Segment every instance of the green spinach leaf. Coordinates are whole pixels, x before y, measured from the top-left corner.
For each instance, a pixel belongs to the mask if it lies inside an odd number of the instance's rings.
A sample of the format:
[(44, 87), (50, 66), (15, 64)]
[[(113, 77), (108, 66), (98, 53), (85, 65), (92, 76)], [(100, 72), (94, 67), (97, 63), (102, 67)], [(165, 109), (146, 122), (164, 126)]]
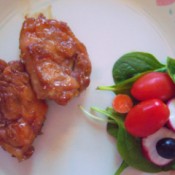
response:
[(128, 165), (133, 167), (137, 169), (145, 172), (149, 172), (153, 173), (162, 171), (161, 167), (155, 165), (149, 161), (143, 156), (141, 146), (141, 140), (132, 136), (128, 133), (124, 127), (119, 126), (119, 128), (117, 138), (117, 147), (120, 154), (123, 159)]
[(115, 138), (117, 138), (118, 132), (118, 125), (117, 124), (108, 122), (107, 125), (107, 130), (108, 134), (109, 134)]
[[(115, 138), (116, 139), (117, 139), (118, 131), (119, 128), (117, 123), (113, 120), (114, 122), (113, 123), (109, 122), (107, 124), (107, 130), (108, 134), (109, 134)], [(115, 112), (113, 108), (108, 107), (106, 110), (106, 111), (115, 117), (112, 118), (119, 118), (123, 123), (126, 116), (126, 114), (120, 114), (116, 112)]]
[(175, 84), (175, 59), (168, 57), (167, 60), (167, 71), (169, 75)]
[(99, 90), (105, 90), (112, 91), (116, 94), (124, 93), (126, 94), (130, 94), (130, 90), (134, 82), (143, 75), (149, 72), (150, 71), (145, 71), (147, 72), (140, 73), (128, 79), (124, 80), (123, 81), (111, 86), (100, 86), (96, 88)]
[(115, 175), (120, 175), (123, 171), (125, 169), (129, 166), (124, 160), (116, 172)]
[(130, 78), (140, 73), (142, 73), (148, 71), (152, 71), (165, 67), (165, 65), (161, 64), (152, 54), (143, 52), (132, 52), (124, 55), (117, 60), (114, 65), (112, 71), (113, 78), (115, 83), (117, 84), (117, 83)]

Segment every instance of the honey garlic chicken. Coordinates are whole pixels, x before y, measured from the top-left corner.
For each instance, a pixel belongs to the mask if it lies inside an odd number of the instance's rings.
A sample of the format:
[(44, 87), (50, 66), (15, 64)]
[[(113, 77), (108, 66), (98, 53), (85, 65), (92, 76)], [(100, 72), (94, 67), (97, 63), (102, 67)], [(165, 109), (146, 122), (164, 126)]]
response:
[(23, 24), (20, 35), (20, 43), (21, 57), (31, 78), (32, 84), (35, 91), (38, 99), (50, 99), (55, 100), (58, 104), (63, 105), (67, 104), (67, 102), (77, 95), (88, 86), (90, 82), (91, 64), (85, 47), (75, 36), (67, 25), (66, 23), (51, 19), (46, 19), (42, 14), (35, 18), (26, 18)]
[(32, 144), (37, 135), (41, 133), (41, 128), (45, 119), (45, 115), (47, 110), (47, 105), (42, 101), (37, 99), (35, 94), (31, 87), (30, 80), (28, 75), (25, 71), (22, 63), (18, 61), (14, 61), (7, 63), (1, 60), (0, 61), (0, 144), (2, 147), (4, 149), (20, 161), (26, 159), (31, 156), (34, 150)]

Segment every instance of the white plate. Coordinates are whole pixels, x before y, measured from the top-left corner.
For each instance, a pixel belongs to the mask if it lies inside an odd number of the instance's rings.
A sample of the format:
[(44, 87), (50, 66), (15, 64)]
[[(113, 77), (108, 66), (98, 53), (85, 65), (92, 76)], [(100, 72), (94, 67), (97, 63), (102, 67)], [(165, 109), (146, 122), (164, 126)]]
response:
[[(97, 85), (112, 85), (113, 83), (111, 75), (111, 71), (114, 61), (123, 54), (130, 51), (142, 51), (149, 52), (155, 55), (160, 61), (164, 62), (167, 56), (175, 57), (175, 3), (171, 0), (149, 0), (145, 1), (135, 0), (57, 0), (0, 0), (0, 58), (7, 60), (19, 59), (19, 54), (18, 43), (20, 30), (25, 14), (32, 14), (36, 12), (45, 11), (44, 13), (52, 13), (53, 18), (67, 22), (75, 34), (86, 46), (91, 59), (93, 68), (91, 78), (91, 83), (88, 89), (81, 94), (81, 96), (73, 100), (66, 106), (59, 106), (53, 102), (49, 102), (49, 111), (47, 115), (47, 119), (43, 128), (43, 135), (39, 136), (34, 143), (35, 151), (32, 157), (28, 160), (19, 163), (7, 153), (1, 149), (0, 152), (0, 175), (97, 175), (113, 175), (122, 160), (116, 151), (115, 142), (106, 132), (105, 123), (99, 123), (87, 120), (78, 107), (79, 103), (88, 109), (91, 106), (97, 106), (103, 108), (111, 105), (111, 100), (115, 94), (109, 92), (96, 90)], [(128, 168), (122, 173), (125, 175), (139, 175), (147, 174)], [(158, 4), (162, 1), (164, 5)], [(171, 174), (167, 172), (162, 174)]]

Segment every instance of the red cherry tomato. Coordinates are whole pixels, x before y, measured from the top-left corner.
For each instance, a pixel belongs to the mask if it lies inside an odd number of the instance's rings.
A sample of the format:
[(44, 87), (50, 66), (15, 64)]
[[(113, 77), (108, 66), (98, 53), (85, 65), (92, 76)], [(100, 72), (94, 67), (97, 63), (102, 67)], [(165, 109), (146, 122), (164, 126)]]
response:
[(175, 95), (175, 85), (171, 79), (166, 73), (158, 72), (150, 72), (152, 73), (145, 74), (134, 83), (131, 89), (131, 93), (136, 99), (141, 101), (150, 99), (155, 98), (161, 99), (161, 100), (165, 101), (170, 99), (171, 98)]
[(148, 100), (141, 102), (133, 107), (129, 112), (127, 115), (124, 123), (127, 131), (131, 134), (137, 137), (145, 137), (152, 134), (162, 127), (167, 121), (169, 117), (170, 111), (169, 113), (169, 109), (165, 103), (158, 99), (150, 99), (152, 100)]

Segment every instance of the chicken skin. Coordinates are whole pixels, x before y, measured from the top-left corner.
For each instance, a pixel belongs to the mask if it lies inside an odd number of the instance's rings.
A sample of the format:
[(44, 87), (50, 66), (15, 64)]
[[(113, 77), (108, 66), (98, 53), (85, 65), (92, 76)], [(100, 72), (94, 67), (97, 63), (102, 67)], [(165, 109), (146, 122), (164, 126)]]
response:
[(26, 18), (23, 24), (20, 35), (20, 42), (21, 58), (25, 65), (26, 69), (30, 76), (33, 87), (38, 99), (50, 99), (55, 100), (58, 104), (63, 105), (67, 104), (72, 98), (76, 96), (88, 86), (90, 82), (91, 65), (86, 48), (75, 36), (65, 22), (61, 22), (53, 19), (47, 19), (41, 14), (36, 18)]
[(25, 71), (23, 64), (19, 61), (12, 61), (8, 63), (4, 62), (5, 61), (0, 60), (0, 144), (2, 147), (4, 149), (20, 161), (29, 158), (32, 154), (34, 150), (32, 144), (37, 135), (41, 133), (41, 128), (45, 119), (45, 115), (47, 111), (47, 106), (44, 101), (37, 99), (35, 93), (31, 87), (30, 80), (28, 75)]

